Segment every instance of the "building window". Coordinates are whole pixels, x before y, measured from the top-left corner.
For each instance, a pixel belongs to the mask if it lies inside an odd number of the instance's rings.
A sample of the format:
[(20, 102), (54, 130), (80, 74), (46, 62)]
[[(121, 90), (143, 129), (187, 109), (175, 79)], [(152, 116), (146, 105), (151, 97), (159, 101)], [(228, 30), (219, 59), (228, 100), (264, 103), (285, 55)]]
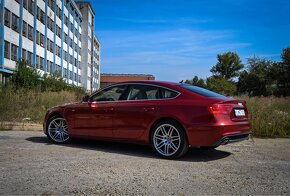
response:
[(31, 41), (33, 38), (33, 27), (29, 25), (28, 26), (28, 37)]
[(74, 73), (74, 81), (77, 82), (77, 75), (78, 74)]
[(27, 37), (27, 24), (24, 20), (23, 23), (22, 35), (25, 37)]
[(33, 1), (32, 0), (28, 0), (28, 10), (32, 15), (33, 13)]
[(40, 45), (43, 46), (44, 46), (44, 35), (40, 33)]
[(27, 8), (27, 0), (23, 0), (23, 6), (26, 10)]
[(40, 34), (37, 30), (36, 37), (36, 42), (39, 46), (40, 42), (39, 44), (40, 40)]
[(64, 76), (66, 79), (67, 75), (67, 70), (68, 69), (64, 68)]
[(72, 80), (72, 71), (70, 71), (69, 74), (69, 79)]
[(5, 12), (4, 21), (5, 25), (10, 28), (10, 24), (11, 18), (10, 20), (11, 14), (11, 12), (7, 9), (5, 7)]
[(14, 14), (12, 14), (12, 29), (17, 32), (18, 32), (18, 25), (19, 17), (18, 17)]
[(28, 66), (31, 66), (32, 68), (32, 53), (29, 51), (27, 51), (27, 58)]
[(10, 43), (6, 41), (5, 40), (4, 52), (4, 56), (5, 58), (10, 59)]
[(73, 41), (74, 40), (70, 39), (70, 45), (71, 49), (73, 46)]
[(40, 57), (40, 69), (44, 71), (44, 58)]
[(26, 57), (26, 52), (28, 52), (24, 49), (22, 49), (22, 58), (23, 60), (27, 60)]
[(56, 25), (56, 33), (58, 37), (60, 37), (60, 33), (61, 31), (60, 27)]
[(46, 49), (49, 50), (50, 50), (50, 42), (49, 38), (47, 38), (46, 47), (47, 45)]
[(68, 52), (64, 51), (64, 56), (63, 58), (66, 62), (67, 60), (67, 53)]
[(71, 65), (73, 62), (73, 57), (74, 56), (70, 55), (70, 61)]
[(40, 20), (44, 25), (44, 14), (45, 14), (40, 8)]
[(50, 52), (54, 53), (53, 52), (54, 48), (54, 44), (51, 40), (50, 43)]
[(40, 69), (40, 56), (36, 55), (36, 68), (39, 69)]
[(64, 16), (64, 22), (67, 27), (68, 25), (68, 17), (66, 16)]
[(18, 52), (18, 47), (16, 45), (12, 44), (11, 45), (11, 60), (16, 61), (17, 61), (17, 57), (18, 55), (17, 50)]

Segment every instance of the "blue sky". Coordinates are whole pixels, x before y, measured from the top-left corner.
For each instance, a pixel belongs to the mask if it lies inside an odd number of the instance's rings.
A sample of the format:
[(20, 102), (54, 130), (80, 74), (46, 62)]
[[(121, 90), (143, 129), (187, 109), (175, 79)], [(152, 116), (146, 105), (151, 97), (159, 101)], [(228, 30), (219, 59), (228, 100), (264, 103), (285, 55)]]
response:
[(209, 70), (216, 62), (216, 55), (229, 51), (237, 52), (245, 64), (247, 58), (255, 55), (279, 61), (281, 52), (283, 48), (290, 46), (290, 0), (180, 0), (90, 0), (96, 13), (95, 20), (95, 31), (101, 43), (101, 73), (133, 73), (154, 74), (157, 80), (178, 81), (185, 79), (190, 79), (195, 75), (205, 78), (211, 75)]

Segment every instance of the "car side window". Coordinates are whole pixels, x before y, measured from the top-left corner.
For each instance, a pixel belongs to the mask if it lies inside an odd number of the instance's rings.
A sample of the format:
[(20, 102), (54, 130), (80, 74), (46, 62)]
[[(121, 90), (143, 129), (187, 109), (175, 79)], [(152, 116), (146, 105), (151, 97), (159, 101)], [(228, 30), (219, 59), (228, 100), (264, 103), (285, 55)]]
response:
[(175, 97), (179, 94), (177, 92), (167, 89), (163, 88), (160, 88), (161, 97), (164, 99), (176, 98)]
[(99, 92), (93, 96), (91, 97), (90, 101), (93, 102), (113, 101), (118, 101), (123, 99), (123, 96), (126, 90), (127, 85), (119, 85), (121, 86), (116, 86), (105, 89)]
[(146, 85), (131, 85), (129, 89), (127, 100), (147, 100), (158, 99), (159, 97), (159, 92), (158, 87), (154, 86)]

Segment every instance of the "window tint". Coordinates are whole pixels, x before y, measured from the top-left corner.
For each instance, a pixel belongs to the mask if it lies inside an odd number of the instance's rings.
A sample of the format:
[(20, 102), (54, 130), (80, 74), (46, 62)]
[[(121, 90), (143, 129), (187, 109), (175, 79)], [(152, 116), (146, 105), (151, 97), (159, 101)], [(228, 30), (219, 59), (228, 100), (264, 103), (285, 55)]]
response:
[(130, 88), (128, 95), (128, 100), (146, 100), (157, 99), (159, 98), (159, 94), (158, 87), (147, 85), (131, 85)]
[(208, 90), (206, 89), (195, 86), (183, 84), (179, 85), (178, 86), (180, 87), (187, 90), (203, 96), (208, 97), (226, 97), (222, 95)]
[(109, 101), (116, 101), (121, 100), (123, 99), (122, 95), (124, 94), (126, 89), (126, 85), (122, 85), (120, 86), (116, 86), (105, 89), (99, 92), (92, 97), (91, 96), (91, 102), (98, 101), (96, 102)]
[(178, 93), (174, 91), (168, 89), (160, 88), (160, 91), (162, 96), (160, 96), (164, 99), (166, 99), (175, 98), (178, 94)]

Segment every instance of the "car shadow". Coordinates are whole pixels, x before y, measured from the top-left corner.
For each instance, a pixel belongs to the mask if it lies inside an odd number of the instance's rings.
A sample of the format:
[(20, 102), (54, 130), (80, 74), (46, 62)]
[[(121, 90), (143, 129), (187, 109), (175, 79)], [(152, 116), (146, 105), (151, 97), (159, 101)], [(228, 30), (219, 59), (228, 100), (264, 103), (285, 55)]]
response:
[[(79, 139), (77, 140), (75, 139), (70, 142), (66, 144), (55, 144), (51, 142), (48, 138), (44, 136), (45, 137), (30, 137), (25, 140), (35, 143), (42, 143), (48, 145), (58, 145), (70, 147), (75, 148), (80, 148), (90, 150), (94, 150), (111, 153), (122, 154), (124, 155), (149, 158), (158, 159), (151, 147), (147, 145), (141, 145), (137, 144), (125, 143), (105, 141), (93, 140)], [(196, 148), (190, 148), (186, 155), (176, 160), (176, 161), (199, 162), (206, 162), (213, 161), (225, 158), (232, 154), (229, 152), (216, 149), (212, 150), (204, 150)]]

